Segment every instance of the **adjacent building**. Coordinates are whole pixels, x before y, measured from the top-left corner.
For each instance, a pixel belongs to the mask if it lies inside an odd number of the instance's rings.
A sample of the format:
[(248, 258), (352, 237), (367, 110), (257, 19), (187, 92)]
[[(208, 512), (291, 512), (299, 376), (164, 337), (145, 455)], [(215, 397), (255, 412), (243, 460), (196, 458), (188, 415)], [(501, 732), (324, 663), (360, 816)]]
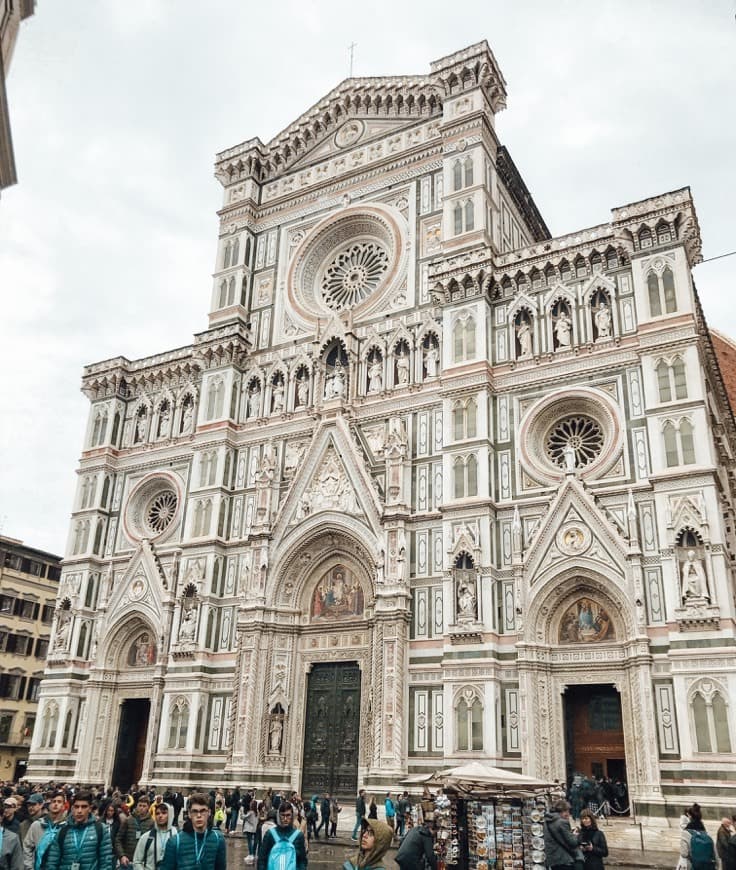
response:
[(583, 773), (625, 778), (639, 815), (678, 816), (686, 799), (724, 811), (736, 800), (736, 643), (734, 589), (733, 416), (691, 274), (702, 250), (696, 213), (688, 188), (601, 211), (601, 224), (552, 236), (496, 126), (507, 97), (505, 80), (486, 42), (433, 62), (427, 75), (347, 79), (266, 144), (254, 138), (218, 154), (215, 172), (223, 187), (212, 284), (202, 292), (210, 323), (189, 345), (134, 361), (121, 356), (86, 367), (82, 387), (91, 404), (51, 646), (33, 746), (31, 775), (87, 781), (284, 786), (343, 794), (395, 786), (407, 776), (475, 758), (551, 780)]
[(6, 79), (19, 30), (21, 21), (33, 15), (35, 10), (35, 0), (0, 0), (0, 190), (15, 184), (17, 180), (10, 124), (10, 118), (6, 90)]
[(3, 779), (16, 780), (25, 775), (31, 741), (36, 721), (38, 695), (47, 654), (61, 571), (61, 557), (24, 545), (22, 541), (0, 536), (0, 769)]

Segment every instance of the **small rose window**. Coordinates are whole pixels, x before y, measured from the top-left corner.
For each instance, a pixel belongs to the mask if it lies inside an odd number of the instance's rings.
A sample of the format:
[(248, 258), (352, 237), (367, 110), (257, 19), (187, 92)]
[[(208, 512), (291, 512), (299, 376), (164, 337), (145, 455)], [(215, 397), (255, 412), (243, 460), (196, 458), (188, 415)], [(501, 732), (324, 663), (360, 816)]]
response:
[(566, 466), (565, 450), (570, 447), (575, 451), (575, 468), (583, 468), (595, 461), (603, 449), (604, 437), (601, 427), (593, 418), (581, 414), (567, 417), (554, 426), (548, 433), (546, 441), (546, 452), (549, 458), (557, 465), (562, 468)]
[(153, 535), (158, 535), (165, 531), (171, 523), (175, 517), (178, 505), (178, 498), (176, 493), (172, 490), (167, 490), (156, 495), (149, 503), (146, 510), (145, 522)]

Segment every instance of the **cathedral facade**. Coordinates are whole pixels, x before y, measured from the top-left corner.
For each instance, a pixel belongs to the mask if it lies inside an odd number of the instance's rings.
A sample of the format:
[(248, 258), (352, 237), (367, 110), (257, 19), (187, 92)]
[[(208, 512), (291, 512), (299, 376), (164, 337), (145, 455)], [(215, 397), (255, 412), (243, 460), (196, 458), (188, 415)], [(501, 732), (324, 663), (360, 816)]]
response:
[(433, 62), (427, 75), (346, 80), (267, 144), (255, 138), (217, 155), (216, 174), (224, 189), (207, 328), (186, 347), (133, 361), (120, 357), (85, 367), (82, 386), (91, 408), (28, 776), (114, 784), (290, 786), (349, 795), (360, 786), (389, 789), (410, 776), (478, 758), (551, 781), (580, 773), (626, 779), (636, 812), (653, 818), (676, 814), (694, 794), (703, 806), (732, 806), (736, 776), (736, 641), (734, 595), (733, 418), (690, 272), (701, 256), (697, 217), (688, 188), (612, 209), (605, 223), (553, 238), (496, 130), (496, 116), (506, 105), (506, 83), (486, 42)]

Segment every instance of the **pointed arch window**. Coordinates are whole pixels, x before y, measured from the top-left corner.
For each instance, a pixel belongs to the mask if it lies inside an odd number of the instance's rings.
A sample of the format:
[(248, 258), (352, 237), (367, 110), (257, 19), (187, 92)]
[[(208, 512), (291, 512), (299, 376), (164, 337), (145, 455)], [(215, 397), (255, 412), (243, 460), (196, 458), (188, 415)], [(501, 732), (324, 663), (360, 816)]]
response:
[(468, 232), (474, 229), (475, 220), (474, 219), (474, 204), (471, 198), (462, 202), (459, 201), (455, 203), (453, 211), (453, 219), (454, 235), (458, 235), (464, 232)]
[(455, 440), (461, 440), (476, 437), (477, 429), (477, 406), (475, 400), (471, 398), (466, 400), (459, 400), (454, 403), (453, 408), (453, 432)]
[(662, 428), (665, 452), (666, 467), (675, 467), (681, 465), (694, 464), (696, 460), (694, 444), (694, 430), (692, 424), (688, 418), (682, 418), (677, 421), (667, 420)]
[(453, 487), (454, 497), (457, 499), (476, 496), (478, 492), (478, 467), (476, 455), (472, 453), (466, 456), (459, 456), (454, 459), (453, 466)]
[(650, 312), (651, 317), (655, 317), (677, 312), (677, 302), (673, 272), (669, 267), (665, 267), (659, 275), (652, 269), (647, 276), (647, 284)]
[(455, 708), (456, 720), (456, 743), (458, 751), (481, 751), (483, 747), (483, 704), (474, 689), (464, 689)]
[(681, 358), (677, 357), (671, 364), (664, 360), (660, 360), (656, 366), (657, 378), (660, 402), (668, 402), (687, 398), (687, 387), (685, 365)]
[(211, 382), (209, 387), (207, 403), (207, 419), (212, 420), (222, 416), (224, 403), (224, 385), (222, 379), (218, 377)]
[(220, 282), (219, 288), (218, 303), (218, 308), (222, 308), (226, 307), (227, 303), (228, 282), (225, 279)]
[(189, 702), (182, 698), (178, 698), (174, 705), (170, 717), (169, 737), (168, 746), (169, 749), (182, 749), (186, 748), (189, 723), (190, 709)]
[(476, 358), (476, 325), (474, 317), (470, 315), (458, 317), (453, 326), (453, 361), (457, 363)]
[(41, 748), (52, 748), (55, 746), (59, 719), (59, 710), (58, 705), (52, 701), (46, 704), (43, 715), (43, 726), (41, 740)]
[(691, 710), (696, 748), (697, 752), (730, 754), (732, 745), (729, 721), (728, 703), (720, 687), (715, 685), (709, 680), (702, 680), (691, 697)]

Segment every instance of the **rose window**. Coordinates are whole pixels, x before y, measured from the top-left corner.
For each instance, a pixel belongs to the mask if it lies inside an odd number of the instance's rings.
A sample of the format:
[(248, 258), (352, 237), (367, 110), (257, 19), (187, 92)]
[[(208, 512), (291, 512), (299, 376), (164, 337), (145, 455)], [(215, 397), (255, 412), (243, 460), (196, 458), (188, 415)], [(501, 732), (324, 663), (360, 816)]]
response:
[(176, 493), (171, 490), (167, 490), (156, 495), (150, 502), (146, 510), (145, 520), (148, 527), (154, 535), (159, 535), (170, 525), (176, 515), (178, 504), (178, 499)]
[(322, 290), (323, 298), (328, 307), (337, 311), (352, 307), (365, 299), (377, 288), (389, 265), (389, 257), (385, 249), (374, 242), (359, 242), (340, 252), (325, 269), (322, 281)]
[(595, 461), (602, 451), (604, 443), (604, 434), (599, 424), (593, 418), (583, 415), (576, 415), (567, 417), (554, 426), (548, 433), (545, 444), (547, 456), (558, 466), (564, 468), (566, 464), (565, 451), (571, 448), (575, 451), (575, 468), (582, 468)]

